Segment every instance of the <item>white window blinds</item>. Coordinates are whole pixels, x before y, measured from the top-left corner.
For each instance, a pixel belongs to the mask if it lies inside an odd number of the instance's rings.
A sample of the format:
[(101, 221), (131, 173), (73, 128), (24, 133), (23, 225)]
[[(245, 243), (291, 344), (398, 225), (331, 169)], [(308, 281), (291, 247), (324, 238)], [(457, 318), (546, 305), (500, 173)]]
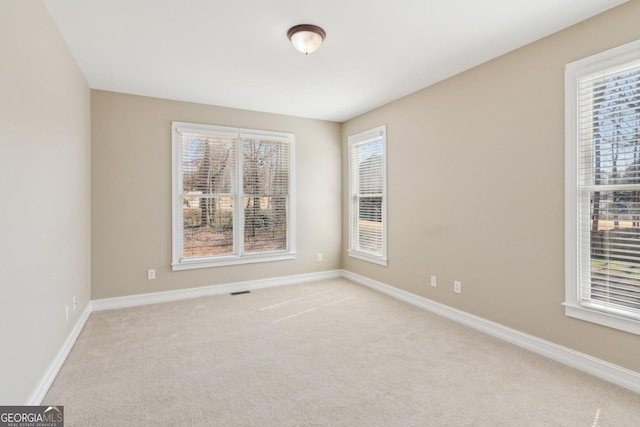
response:
[(185, 131), (180, 134), (181, 151), (180, 176), (182, 184), (179, 196), (179, 204), (182, 208), (183, 221), (181, 258), (191, 258), (235, 254), (233, 237), (234, 221), (233, 208), (237, 193), (236, 180), (236, 153), (237, 137), (233, 135), (198, 133)]
[(350, 201), (350, 254), (359, 254), (374, 260), (381, 260), (386, 262), (386, 204), (385, 127), (380, 127), (349, 138)]
[(580, 306), (619, 316), (640, 319), (640, 59), (580, 76), (576, 82), (578, 165), (577, 169), (578, 197), (578, 282), (577, 299)]
[(254, 262), (276, 259), (291, 259), (293, 254), (293, 211), (292, 207), (293, 135), (289, 134), (173, 122), (174, 164), (174, 230), (173, 265), (175, 269)]
[(289, 171), (290, 157), (288, 141), (275, 138), (270, 138), (253, 135), (242, 135), (243, 171), (244, 244), (244, 250), (249, 253), (283, 250), (287, 250), (287, 223), (289, 192)]

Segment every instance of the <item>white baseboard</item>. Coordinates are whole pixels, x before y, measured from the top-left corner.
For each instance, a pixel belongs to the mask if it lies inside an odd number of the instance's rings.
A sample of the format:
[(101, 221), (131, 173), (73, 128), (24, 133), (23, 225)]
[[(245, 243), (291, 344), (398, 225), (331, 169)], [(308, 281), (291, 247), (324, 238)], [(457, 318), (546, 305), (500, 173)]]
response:
[(436, 314), (506, 341), (546, 357), (633, 391), (640, 393), (640, 373), (635, 372), (599, 359), (510, 328), (477, 316), (450, 307), (411, 293), (345, 270), (342, 276), (347, 279)]
[(129, 307), (174, 301), (213, 295), (223, 294), (264, 288), (308, 282), (342, 277), (342, 270), (331, 270), (322, 272), (271, 278), (249, 281), (238, 282), (220, 285), (216, 285), (160, 292), (94, 300), (92, 303), (93, 311), (97, 311)]
[(71, 350), (90, 315), (94, 311), (129, 307), (180, 300), (209, 295), (213, 295), (301, 283), (342, 277), (342, 270), (331, 270), (321, 272), (249, 281), (172, 291), (161, 292), (104, 299), (90, 301), (58, 353), (41, 380), (27, 401), (26, 405), (40, 405)]
[(85, 309), (80, 316), (61, 348), (41, 379), (37, 386), (32, 393), (25, 405), (40, 405), (45, 396), (74, 345), (78, 337), (89, 317), (92, 311), (92, 304), (90, 300)]
[(439, 315), (519, 346), (633, 391), (640, 393), (640, 374), (632, 371), (518, 331), (385, 284), (345, 270), (332, 270), (322, 272), (265, 279), (179, 290), (103, 299), (90, 301), (36, 388), (25, 405), (39, 405), (46, 394), (67, 357), (86, 322), (93, 311), (122, 308), (180, 300), (203, 296), (214, 295), (338, 278), (342, 277)]

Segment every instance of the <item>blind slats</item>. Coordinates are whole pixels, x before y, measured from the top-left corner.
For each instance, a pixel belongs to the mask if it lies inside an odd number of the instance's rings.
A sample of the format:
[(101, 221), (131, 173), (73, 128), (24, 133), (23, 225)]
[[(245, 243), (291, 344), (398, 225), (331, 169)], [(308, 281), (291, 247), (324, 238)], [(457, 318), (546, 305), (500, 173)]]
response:
[[(180, 154), (179, 180), (181, 187), (178, 195), (182, 208), (183, 223), (182, 232), (182, 259), (218, 256), (250, 254), (288, 250), (288, 240), (290, 192), (291, 142), (287, 135), (280, 136), (267, 132), (262, 136), (258, 132), (252, 133), (231, 132), (226, 128), (198, 126), (193, 128), (178, 127)], [(238, 218), (244, 219), (239, 225)]]
[(384, 228), (383, 224), (384, 182), (384, 137), (381, 133), (373, 137), (351, 140), (350, 147), (350, 163), (351, 179), (350, 185), (352, 196), (352, 241), (353, 249), (380, 257), (384, 256)]
[(578, 83), (578, 114), (579, 162), (578, 175), (581, 186), (580, 241), (580, 300), (586, 305), (640, 319), (640, 64), (637, 60), (632, 66), (615, 69), (609, 73), (581, 77)]

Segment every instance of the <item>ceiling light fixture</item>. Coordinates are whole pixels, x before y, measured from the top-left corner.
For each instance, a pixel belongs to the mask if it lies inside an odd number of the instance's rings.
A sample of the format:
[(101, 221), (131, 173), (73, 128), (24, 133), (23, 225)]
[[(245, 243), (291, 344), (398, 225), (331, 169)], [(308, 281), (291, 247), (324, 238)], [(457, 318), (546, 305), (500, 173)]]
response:
[(293, 45), (297, 50), (306, 55), (314, 52), (319, 48), (326, 36), (326, 32), (321, 27), (308, 24), (303, 24), (301, 25), (296, 25), (288, 30), (287, 35)]

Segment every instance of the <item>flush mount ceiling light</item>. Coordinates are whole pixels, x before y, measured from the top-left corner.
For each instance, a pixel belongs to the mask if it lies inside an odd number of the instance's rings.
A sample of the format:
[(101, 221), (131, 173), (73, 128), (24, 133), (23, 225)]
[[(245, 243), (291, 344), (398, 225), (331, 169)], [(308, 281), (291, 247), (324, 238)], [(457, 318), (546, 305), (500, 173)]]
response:
[(304, 24), (300, 25), (296, 25), (288, 30), (287, 35), (295, 48), (306, 55), (314, 52), (319, 48), (326, 36), (325, 31), (320, 27), (308, 24)]

